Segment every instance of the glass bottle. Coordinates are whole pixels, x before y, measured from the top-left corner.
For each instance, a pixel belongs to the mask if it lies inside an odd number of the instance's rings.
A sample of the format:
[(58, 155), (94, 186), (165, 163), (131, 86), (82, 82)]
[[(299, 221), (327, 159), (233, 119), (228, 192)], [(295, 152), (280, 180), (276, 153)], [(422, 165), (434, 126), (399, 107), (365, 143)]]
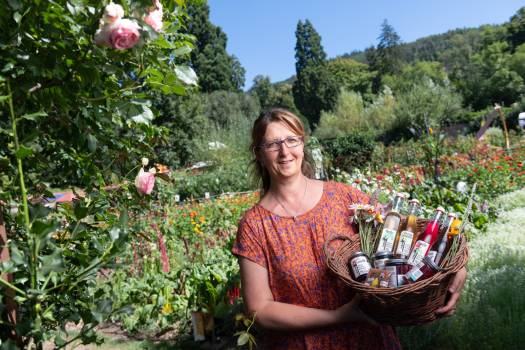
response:
[(377, 244), (376, 252), (392, 252), (397, 232), (398, 231), (401, 219), (400, 210), (402, 206), (404, 198), (403, 194), (399, 193), (394, 197), (392, 208), (385, 217), (384, 224), (379, 240)]
[(441, 237), (441, 239), (437, 240), (429, 251), (428, 255), (430, 259), (438, 265), (442, 258), (449, 241), (449, 233), (453, 223), (456, 218), (456, 214), (451, 212), (447, 216), (444, 226), (445, 228)]
[(406, 226), (404, 230), (400, 232), (396, 237), (394, 245), (394, 254), (399, 257), (406, 259), (409, 255), (416, 238), (417, 226), (417, 216), (419, 212), (420, 208), (420, 204), (417, 199), (413, 199), (409, 201), (409, 206)]
[(431, 247), (435, 242), (438, 238), (440, 229), (440, 222), (443, 216), (445, 211), (442, 207), (438, 207), (435, 211), (431, 220), (426, 226), (424, 231), (416, 242), (409, 257), (408, 262), (411, 265), (415, 265), (419, 263), (427, 254)]

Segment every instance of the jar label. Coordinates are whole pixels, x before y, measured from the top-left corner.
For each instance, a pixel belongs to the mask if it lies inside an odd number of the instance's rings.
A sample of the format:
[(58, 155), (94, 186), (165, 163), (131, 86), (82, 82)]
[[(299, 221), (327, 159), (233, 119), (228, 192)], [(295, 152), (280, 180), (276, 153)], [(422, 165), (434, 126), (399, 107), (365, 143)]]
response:
[(409, 280), (413, 282), (417, 281), (423, 274), (424, 273), (420, 270), (423, 265), (424, 264), (420, 263), (419, 264), (413, 267), (406, 275)]
[(385, 270), (389, 272), (390, 272), (390, 276), (389, 287), (394, 287), (394, 288), (398, 286), (397, 281), (398, 283), (397, 270), (395, 266), (385, 266)]
[(404, 230), (400, 234), (400, 236), (398, 244), (396, 250), (396, 254), (402, 255), (406, 257), (407, 256), (409, 256), (413, 238), (414, 234), (413, 232)]
[(352, 259), (351, 264), (354, 275), (357, 278), (363, 275), (367, 275), (371, 267), (370, 264), (365, 256), (359, 256)]
[(430, 244), (424, 241), (420, 240), (418, 240), (414, 246), (409, 258), (408, 261), (409, 264), (414, 265), (418, 264), (425, 256), (427, 251), (428, 251)]
[(392, 229), (384, 228), (381, 235), (378, 246), (377, 252), (381, 251), (385, 251), (392, 252), (394, 243), (395, 242), (396, 232), (398, 231)]

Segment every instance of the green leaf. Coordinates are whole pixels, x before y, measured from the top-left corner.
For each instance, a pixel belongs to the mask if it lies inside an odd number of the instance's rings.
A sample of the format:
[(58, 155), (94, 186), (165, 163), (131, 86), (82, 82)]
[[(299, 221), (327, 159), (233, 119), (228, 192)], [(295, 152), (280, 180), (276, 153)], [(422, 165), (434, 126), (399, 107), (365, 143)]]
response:
[(17, 152), (15, 152), (15, 156), (19, 159), (23, 159), (33, 154), (33, 149), (27, 147), (21, 144)]
[(177, 57), (185, 55), (191, 52), (192, 50), (190, 46), (184, 45), (186, 46), (182, 46), (172, 51), (173, 55), (174, 55)]
[(126, 208), (122, 207), (120, 210), (119, 226), (124, 229), (126, 229), (128, 224), (128, 212)]
[(22, 18), (22, 15), (20, 13), (16, 12), (13, 14), (13, 18), (16, 23), (19, 24)]
[(75, 219), (80, 220), (86, 217), (88, 213), (88, 208), (84, 206), (81, 204), (76, 204), (74, 208)]
[(249, 339), (249, 333), (245, 332), (243, 332), (239, 337), (237, 340), (237, 346), (243, 346), (247, 344)]
[(62, 256), (62, 251), (57, 248), (53, 254), (40, 257), (41, 264), (41, 273), (45, 276), (52, 272), (60, 273), (66, 270)]
[(59, 223), (54, 221), (49, 221), (35, 220), (32, 225), (31, 228), (31, 232), (38, 237), (43, 237), (48, 235), (55, 231), (59, 228)]
[(98, 322), (96, 323), (102, 323), (108, 316), (111, 312), (112, 310), (113, 304), (111, 299), (106, 298), (106, 299), (99, 300), (92, 310), (92, 314), (93, 318)]
[(153, 113), (149, 107), (145, 105), (142, 105), (142, 111), (138, 114), (131, 116), (132, 120), (138, 123), (150, 124), (150, 123), (154, 118), (154, 117)]
[(119, 237), (121, 232), (121, 229), (117, 227), (113, 227), (109, 232), (110, 237), (112, 241), (116, 241)]
[(40, 117), (47, 116), (47, 113), (45, 112), (36, 112), (34, 113), (21, 115), (20, 119), (24, 119), (28, 120), (35, 121)]
[(0, 96), (0, 103), (2, 103), (7, 100), (8, 100), (10, 96), (8, 95), (4, 95), (6, 96)]
[(22, 4), (21, 1), (17, 0), (7, 0), (7, 1), (9, 5), (12, 9), (12, 10), (17, 11), (21, 9), (22, 8)]
[(198, 79), (196, 74), (192, 68), (188, 66), (178, 66), (175, 68), (175, 72), (178, 78), (186, 84), (191, 85), (197, 85), (197, 81)]
[(92, 153), (96, 151), (97, 147), (98, 140), (97, 139), (94, 135), (90, 134), (87, 135), (87, 140), (88, 148)]

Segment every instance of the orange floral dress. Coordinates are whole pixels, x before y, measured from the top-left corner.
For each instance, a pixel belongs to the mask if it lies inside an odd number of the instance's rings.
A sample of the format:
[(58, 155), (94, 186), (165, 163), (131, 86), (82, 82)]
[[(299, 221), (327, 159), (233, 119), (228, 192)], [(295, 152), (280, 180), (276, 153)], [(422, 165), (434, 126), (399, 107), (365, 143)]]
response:
[[(349, 206), (353, 203), (368, 203), (369, 197), (353, 187), (335, 182), (325, 182), (321, 199), (313, 209), (295, 218), (278, 216), (257, 204), (246, 212), (240, 222), (235, 242), (232, 250), (233, 254), (246, 258), (268, 269), (270, 287), (275, 301), (319, 309), (335, 309), (350, 301), (353, 296), (352, 292), (330, 272), (327, 266), (323, 246), (325, 240), (332, 234), (342, 234), (351, 235), (356, 234), (349, 220)], [(340, 326), (302, 331), (265, 331), (258, 341), (264, 349), (306, 349), (333, 350), (337, 349), (396, 350), (401, 348), (396, 333), (391, 326), (373, 326), (366, 324), (348, 324)]]

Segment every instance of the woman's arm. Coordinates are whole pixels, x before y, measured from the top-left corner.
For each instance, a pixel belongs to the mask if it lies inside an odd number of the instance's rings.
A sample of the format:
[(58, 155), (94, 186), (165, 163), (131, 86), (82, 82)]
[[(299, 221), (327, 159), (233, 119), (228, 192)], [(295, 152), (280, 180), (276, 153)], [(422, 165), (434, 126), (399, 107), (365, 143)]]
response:
[(299, 306), (291, 304), (283, 303), (274, 301), (269, 285), (268, 272), (265, 268), (245, 258), (240, 257), (239, 260), (243, 295), (246, 311), (251, 314), (255, 313), (257, 322), (263, 327), (268, 329), (283, 330), (298, 330), (322, 327), (332, 326), (349, 322), (360, 321), (374, 323), (368, 317), (361, 312), (357, 306), (359, 302), (357, 298), (335, 310), (324, 310)]

